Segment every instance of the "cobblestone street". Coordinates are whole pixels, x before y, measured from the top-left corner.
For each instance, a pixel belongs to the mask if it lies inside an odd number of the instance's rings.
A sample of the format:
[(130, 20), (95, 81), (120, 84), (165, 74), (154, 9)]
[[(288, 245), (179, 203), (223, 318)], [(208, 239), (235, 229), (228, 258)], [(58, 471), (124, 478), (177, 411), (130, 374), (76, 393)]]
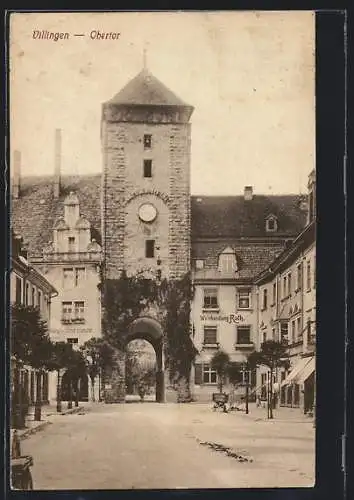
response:
[(311, 421), (306, 421), (298, 411), (292, 413), (299, 418), (289, 416), (287, 409), (278, 411), (273, 421), (264, 420), (265, 412), (256, 409), (248, 415), (239, 412), (226, 414), (212, 411), (210, 405), (193, 404), (187, 405), (142, 403), (132, 403), (123, 405), (88, 405), (84, 413), (68, 415), (54, 415), (49, 417), (52, 423), (40, 432), (31, 436), (22, 443), (23, 453), (34, 455), (33, 474), (34, 488), (38, 490), (67, 489), (215, 488), (309, 486), (314, 484), (315, 432)]

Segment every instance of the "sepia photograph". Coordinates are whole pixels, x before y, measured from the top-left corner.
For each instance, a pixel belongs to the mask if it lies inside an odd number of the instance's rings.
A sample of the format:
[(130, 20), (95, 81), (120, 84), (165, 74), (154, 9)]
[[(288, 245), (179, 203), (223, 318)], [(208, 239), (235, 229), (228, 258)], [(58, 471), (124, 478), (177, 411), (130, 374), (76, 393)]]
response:
[(91, 490), (200, 489), (314, 487), (316, 474), (316, 207), (315, 14), (311, 11), (229, 11), (197, 12), (12, 12), (9, 24), (10, 215), (10, 324), (8, 357), (10, 366), (9, 478), (11, 490)]

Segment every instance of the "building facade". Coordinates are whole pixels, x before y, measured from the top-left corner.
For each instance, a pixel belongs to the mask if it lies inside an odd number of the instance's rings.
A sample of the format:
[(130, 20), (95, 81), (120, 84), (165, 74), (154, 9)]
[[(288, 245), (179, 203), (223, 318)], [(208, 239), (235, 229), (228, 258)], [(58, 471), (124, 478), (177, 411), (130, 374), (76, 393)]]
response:
[[(100, 324), (103, 312), (97, 287), (101, 273), (105, 280), (118, 278), (123, 270), (130, 274), (141, 273), (148, 278), (178, 278), (191, 270), (195, 293), (192, 306), (191, 321), (193, 339), (198, 352), (191, 378), (193, 391), (197, 398), (210, 397), (218, 381), (210, 366), (211, 355), (221, 349), (227, 352), (233, 361), (244, 362), (249, 353), (260, 346), (260, 340), (276, 333), (280, 323), (272, 325), (282, 313), (274, 312), (279, 302), (279, 282), (264, 284), (257, 279), (292, 243), (303, 230), (309, 211), (309, 196), (299, 195), (270, 196), (254, 193), (252, 186), (247, 186), (241, 196), (190, 196), (191, 122), (193, 107), (185, 103), (145, 68), (110, 100), (102, 104), (101, 139), (103, 162), (102, 175), (80, 176), (61, 176), (61, 135), (56, 131), (54, 162), (54, 177), (21, 178), (20, 156), (17, 152), (14, 158), (12, 225), (26, 237), (31, 261), (52, 280), (60, 293), (53, 303), (51, 330), (53, 338), (81, 344), (90, 337), (101, 335)], [(132, 337), (150, 340), (154, 346), (161, 376), (163, 370), (162, 331), (153, 310), (150, 316), (137, 322), (131, 330)], [(303, 329), (304, 321), (298, 326), (298, 311), (294, 311), (295, 328)], [(31, 223), (26, 216), (29, 210), (32, 215)], [(291, 270), (293, 281), (297, 272)], [(258, 385), (254, 376), (253, 389)]]
[[(51, 318), (51, 305), (57, 294), (55, 287), (36, 269), (27, 261), (27, 253), (23, 246), (23, 241), (21, 237), (12, 233), (11, 265), (10, 272), (10, 303), (28, 306), (38, 307), (41, 317), (49, 326)], [(40, 373), (30, 366), (22, 365), (20, 369), (19, 379), (19, 383), (26, 393), (30, 405), (35, 404), (36, 396), (37, 378), (41, 376), (41, 401), (46, 403), (50, 400), (49, 377), (51, 375), (46, 372)], [(15, 369), (12, 364), (11, 369)], [(12, 376), (11, 381), (14, 381)]]
[[(287, 346), (290, 362), (289, 370), (281, 369), (275, 372), (273, 382), (276, 388), (278, 403), (281, 405), (301, 408), (306, 413), (313, 409), (315, 394), (316, 311), (316, 261), (315, 176), (313, 171), (309, 178), (309, 202), (313, 205), (309, 207), (307, 225), (297, 237), (279, 256), (271, 265), (269, 269), (262, 272), (255, 280), (260, 300), (258, 350), (264, 341), (272, 339), (281, 342)], [(269, 381), (269, 373), (263, 366), (258, 371), (257, 384), (260, 396), (265, 400)], [(266, 299), (270, 296), (271, 300)]]

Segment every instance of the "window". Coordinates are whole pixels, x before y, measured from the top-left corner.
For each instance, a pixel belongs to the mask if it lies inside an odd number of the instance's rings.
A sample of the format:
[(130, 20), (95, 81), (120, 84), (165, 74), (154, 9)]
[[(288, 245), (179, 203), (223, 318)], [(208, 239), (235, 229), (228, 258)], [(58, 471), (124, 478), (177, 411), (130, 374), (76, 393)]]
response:
[(204, 261), (200, 259), (197, 259), (196, 262), (196, 269), (203, 269), (204, 267)]
[(265, 330), (263, 333), (263, 343), (265, 343), (267, 339), (267, 333)]
[(149, 149), (151, 148), (152, 140), (152, 136), (149, 134), (144, 134), (143, 142), (144, 144), (144, 149)]
[(74, 319), (80, 322), (83, 322), (84, 320), (84, 302), (82, 301), (76, 301), (74, 304)]
[(294, 343), (295, 342), (296, 334), (296, 324), (294, 319), (292, 322), (292, 324), (291, 339), (291, 343)]
[(22, 302), (22, 280), (18, 277), (16, 277), (16, 284), (15, 299), (17, 304), (21, 304)]
[(85, 268), (76, 268), (75, 271), (75, 286), (79, 286), (85, 279)]
[(280, 337), (281, 343), (286, 344), (288, 344), (288, 323), (286, 322), (281, 322), (280, 327)]
[(63, 285), (64, 289), (69, 289), (73, 287), (74, 285), (74, 269), (72, 268), (64, 268), (63, 271)]
[(146, 178), (151, 178), (152, 176), (152, 160), (150, 159), (144, 159), (143, 162), (143, 176)]
[(205, 288), (204, 291), (204, 295), (203, 308), (206, 309), (217, 309), (218, 307), (218, 292), (217, 288)]
[(275, 304), (276, 300), (276, 283), (273, 283), (272, 292), (272, 303)]
[(249, 309), (251, 306), (250, 294), (250, 290), (248, 289), (240, 289), (238, 292), (238, 308), (241, 309)]
[(313, 270), (313, 285), (315, 288), (316, 284), (316, 257), (314, 257)]
[(307, 329), (306, 327), (307, 333), (307, 341), (310, 343), (312, 339), (311, 322), (311, 321), (309, 318), (307, 321)]
[(36, 291), (35, 287), (32, 287), (31, 300), (31, 304), (33, 307), (37, 304), (35, 304)]
[(267, 289), (264, 289), (263, 292), (263, 303), (262, 307), (263, 309), (267, 309)]
[(85, 311), (84, 302), (80, 301), (71, 302), (62, 302), (62, 323), (85, 323), (85, 314), (84, 316)]
[(216, 370), (212, 369), (211, 365), (205, 364), (203, 366), (203, 383), (208, 384), (216, 384), (217, 382), (217, 374)]
[(283, 297), (284, 299), (287, 295), (287, 278), (285, 275), (283, 278)]
[(251, 342), (250, 333), (250, 326), (238, 326), (237, 329), (237, 344), (250, 344)]
[(303, 337), (302, 333), (301, 322), (301, 318), (299, 318), (301, 317), (297, 318), (297, 331), (298, 339), (297, 339), (298, 341), (302, 341), (302, 337)]
[(234, 254), (230, 253), (224, 253), (226, 254), (221, 254), (219, 257), (219, 270), (223, 272), (232, 272), (236, 270), (236, 259)]
[(75, 244), (75, 237), (68, 237), (68, 252), (74, 252), (76, 251)]
[(266, 231), (271, 232), (276, 231), (277, 229), (277, 221), (275, 217), (269, 217), (266, 221)]
[(148, 258), (154, 258), (155, 248), (155, 240), (146, 240), (145, 245), (145, 257)]
[(25, 292), (25, 305), (29, 305), (29, 285), (30, 284), (26, 283)]
[(37, 295), (37, 304), (40, 310), (41, 310), (42, 306), (42, 295), (40, 290), (38, 290)]
[(301, 265), (300, 263), (297, 267), (297, 289), (299, 290), (301, 289), (302, 281), (302, 272)]
[(71, 321), (72, 315), (72, 302), (62, 302), (62, 322), (64, 323), (68, 323)]
[(276, 332), (275, 328), (272, 328), (272, 340), (275, 341), (276, 341)]
[(310, 261), (307, 261), (307, 271), (306, 278), (307, 290), (310, 290), (311, 288), (311, 266)]
[(72, 344), (78, 344), (78, 338), (67, 338), (67, 343)]
[(290, 272), (288, 275), (288, 294), (290, 297), (291, 293), (291, 281), (292, 277)]
[(215, 327), (210, 327), (206, 326), (205, 328), (204, 326), (204, 344), (209, 345), (213, 345), (217, 344), (217, 328)]

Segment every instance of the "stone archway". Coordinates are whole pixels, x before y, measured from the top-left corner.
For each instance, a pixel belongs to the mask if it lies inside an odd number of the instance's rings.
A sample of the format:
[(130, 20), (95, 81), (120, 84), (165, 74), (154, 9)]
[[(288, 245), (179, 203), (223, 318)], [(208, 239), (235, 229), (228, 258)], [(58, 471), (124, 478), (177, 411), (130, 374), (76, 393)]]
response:
[(138, 339), (143, 339), (150, 343), (154, 348), (156, 356), (156, 402), (165, 402), (165, 368), (163, 348), (163, 331), (159, 322), (153, 318), (147, 316), (145, 317), (139, 317), (132, 322), (128, 330), (125, 340), (126, 345), (133, 340)]

